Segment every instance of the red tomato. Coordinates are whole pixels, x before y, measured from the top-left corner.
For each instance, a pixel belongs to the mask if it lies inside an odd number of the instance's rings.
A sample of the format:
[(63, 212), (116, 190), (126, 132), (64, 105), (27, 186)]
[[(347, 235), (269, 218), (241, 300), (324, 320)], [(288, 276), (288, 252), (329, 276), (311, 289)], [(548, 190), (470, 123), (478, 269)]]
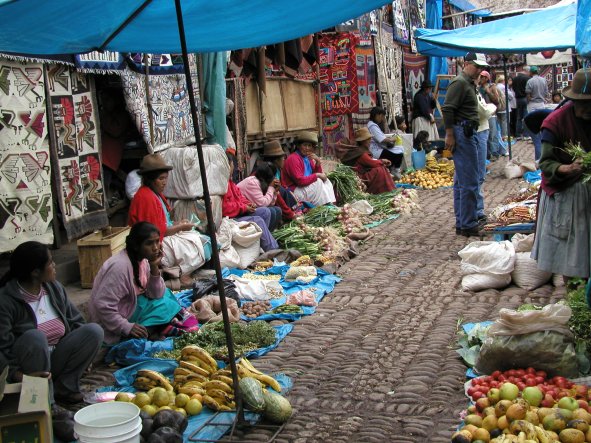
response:
[(516, 384), (519, 389), (519, 391), (523, 391), (525, 389), (526, 385), (526, 384), (520, 381), (516, 383)]
[(507, 381), (507, 379), (505, 375), (501, 374), (498, 378), (498, 381), (501, 383)]
[(538, 384), (537, 386), (543, 394), (546, 394), (547, 390), (547, 387), (546, 386), (542, 384)]
[(516, 383), (517, 381), (517, 380), (515, 376), (512, 375), (508, 377), (507, 380), (512, 383)]
[(567, 381), (563, 378), (561, 378), (555, 383), (557, 387), (563, 389), (567, 387)]
[(547, 377), (547, 373), (544, 371), (536, 371), (536, 376), (540, 376), (545, 378)]
[(526, 373), (524, 369), (519, 369), (515, 371), (515, 375), (519, 377), (523, 377), (525, 374)]
[(538, 376), (535, 377), (536, 384), (539, 384), (544, 383), (544, 377)]
[(486, 383), (490, 383), (491, 380), (492, 382), (492, 377), (490, 376), (484, 376), (486, 377), (482, 377), (482, 381), (484, 381)]
[(492, 378), (496, 380), (497, 380), (500, 375), (502, 374), (501, 371), (497, 370), (495, 371), (491, 374), (491, 376)]
[(536, 386), (536, 383), (535, 378), (527, 378), (525, 383), (527, 387), (528, 386)]
[(480, 398), (484, 397), (485, 395), (484, 393), (480, 391), (475, 391), (472, 396), (473, 400), (478, 400)]

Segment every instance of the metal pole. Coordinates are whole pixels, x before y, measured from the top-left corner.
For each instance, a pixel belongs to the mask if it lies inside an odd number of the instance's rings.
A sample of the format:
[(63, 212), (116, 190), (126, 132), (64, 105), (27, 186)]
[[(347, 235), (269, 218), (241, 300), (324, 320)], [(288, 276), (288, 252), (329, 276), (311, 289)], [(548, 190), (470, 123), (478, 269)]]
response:
[(509, 155), (509, 159), (512, 159), (511, 135), (510, 132), (510, 110), (508, 90), (508, 80), (507, 61), (507, 57), (504, 53), (502, 56), (503, 64), (503, 70), (505, 78), (505, 90), (506, 116), (505, 121), (506, 125), (508, 148)]
[(207, 218), (208, 222), (208, 233), (211, 239), (212, 245), (212, 257), (216, 273), (218, 289), (228, 352), (229, 364), (231, 369), (236, 406), (238, 414), (238, 423), (244, 423), (244, 418), (242, 406), (242, 399), (239, 391), (238, 376), (235, 358), (232, 335), (228, 313), (223, 279), (217, 245), (216, 232), (206, 174), (206, 170), (198, 122), (198, 116), (196, 107), (188, 56), (181, 4), (181, 0), (175, 0), (176, 12), (186, 80), (190, 102), (191, 112), (196, 143)]

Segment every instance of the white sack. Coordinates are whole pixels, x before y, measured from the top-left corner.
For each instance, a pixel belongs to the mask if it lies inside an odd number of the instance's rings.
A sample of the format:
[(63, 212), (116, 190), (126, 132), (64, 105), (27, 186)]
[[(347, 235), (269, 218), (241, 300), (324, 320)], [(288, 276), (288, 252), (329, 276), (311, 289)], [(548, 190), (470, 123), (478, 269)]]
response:
[(127, 176), (125, 183), (125, 191), (127, 196), (130, 201), (132, 200), (135, 194), (142, 185), (142, 178), (138, 173), (139, 169), (132, 170)]
[(522, 177), (525, 171), (521, 168), (519, 164), (517, 164), (512, 161), (511, 161), (506, 164), (506, 165), (504, 169), (504, 173), (505, 177), (509, 179), (518, 178)]
[(463, 275), (478, 273), (501, 274), (508, 274), (513, 271), (515, 258), (515, 250), (511, 242), (507, 241), (498, 242), (492, 241), (477, 241), (471, 243), (457, 253), (462, 260), (461, 265), (461, 270)]
[(547, 283), (552, 278), (552, 273), (540, 270), (537, 267), (537, 262), (530, 257), (530, 252), (517, 252), (513, 273), (512, 271), (511, 275), (513, 282), (519, 287), (531, 291)]
[(462, 278), (462, 289), (465, 291), (478, 291), (488, 289), (500, 289), (508, 286), (511, 282), (511, 274), (498, 274), (478, 273), (466, 275)]
[(254, 280), (244, 279), (236, 275), (231, 275), (227, 278), (233, 280), (240, 298), (249, 301), (260, 301), (272, 299), (272, 294), (280, 292), (284, 292), (279, 282), (275, 280)]
[[(161, 153), (167, 164), (174, 166), (170, 172), (164, 194), (167, 198), (182, 199), (203, 198), (203, 193), (197, 147), (183, 147), (181, 148), (170, 148)], [(202, 145), (210, 195), (222, 196), (226, 193), (230, 174), (230, 167), (224, 149), (218, 145)]]
[(487, 336), (490, 337), (499, 335), (506, 336), (518, 335), (546, 331), (554, 331), (572, 338), (572, 334), (568, 326), (568, 322), (572, 314), (571, 308), (563, 304), (557, 303), (546, 305), (540, 310), (517, 311), (505, 308), (500, 309), (499, 313), (499, 317), (490, 327), (487, 332)]
[(225, 217), (222, 221), (217, 236), (218, 243), (220, 244), (220, 259), (222, 267), (237, 268), (246, 268), (257, 259), (260, 254), (260, 238), (262, 235), (262, 230), (256, 223), (244, 221), (240, 222)]
[(516, 253), (525, 252), (531, 252), (534, 242), (535, 234), (531, 234), (527, 235), (525, 234), (517, 233), (512, 237), (511, 242), (513, 244)]
[(182, 231), (170, 236), (164, 236), (162, 243), (162, 249), (163, 253), (162, 264), (165, 268), (171, 268), (175, 266), (180, 266), (182, 274), (190, 274), (202, 266), (205, 262), (205, 255), (202, 236), (198, 231)]

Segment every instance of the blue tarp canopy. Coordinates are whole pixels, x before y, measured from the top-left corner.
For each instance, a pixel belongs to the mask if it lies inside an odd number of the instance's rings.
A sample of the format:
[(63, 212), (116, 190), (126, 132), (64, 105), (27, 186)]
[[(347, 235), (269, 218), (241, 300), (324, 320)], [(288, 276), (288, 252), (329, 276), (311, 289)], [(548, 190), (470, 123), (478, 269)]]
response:
[(415, 34), (418, 52), (424, 55), (435, 56), (462, 56), (471, 51), (486, 53), (529, 53), (547, 50), (562, 50), (575, 47), (575, 24), (577, 12), (577, 5), (573, 3), (565, 6), (549, 8), (531, 13), (520, 15), (454, 30), (415, 29)]
[[(467, 0), (449, 0), (449, 4), (463, 11), (471, 11), (478, 8)], [(468, 13), (479, 17), (491, 15), (491, 11), (487, 9), (481, 9), (481, 10), (470, 12)]]
[(576, 52), (583, 57), (587, 58), (591, 57), (591, 0), (578, 0), (577, 18), (576, 25)]
[[(0, 0), (0, 52), (28, 54), (80, 54), (100, 49), (123, 52), (181, 53), (174, 0), (94, 0), (90, 1), (70, 0)], [(188, 52), (197, 53), (211, 52), (254, 47), (286, 41), (320, 31), (361, 15), (386, 4), (387, 0), (273, 0), (182, 0), (182, 4)]]

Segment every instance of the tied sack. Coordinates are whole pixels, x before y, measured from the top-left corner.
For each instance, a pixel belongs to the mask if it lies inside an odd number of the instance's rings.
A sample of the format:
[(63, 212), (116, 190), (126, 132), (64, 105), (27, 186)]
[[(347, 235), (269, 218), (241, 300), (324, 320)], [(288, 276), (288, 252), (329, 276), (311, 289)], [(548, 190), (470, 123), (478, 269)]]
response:
[(516, 254), (515, 266), (511, 276), (514, 284), (521, 288), (531, 291), (549, 282), (552, 277), (552, 273), (538, 269), (536, 260), (532, 259), (529, 252), (520, 252)]
[(507, 163), (504, 169), (504, 174), (506, 178), (511, 179), (523, 177), (524, 171), (521, 167), (515, 160), (511, 160), (511, 161)]
[(511, 280), (510, 274), (513, 270), (515, 261), (515, 251), (513, 245), (508, 241), (499, 242), (489, 241), (479, 241), (470, 243), (457, 254), (462, 258), (461, 266), (461, 271), (464, 276), (462, 279), (462, 289), (466, 291), (478, 291), (488, 289), (499, 289), (505, 287), (510, 284)]

